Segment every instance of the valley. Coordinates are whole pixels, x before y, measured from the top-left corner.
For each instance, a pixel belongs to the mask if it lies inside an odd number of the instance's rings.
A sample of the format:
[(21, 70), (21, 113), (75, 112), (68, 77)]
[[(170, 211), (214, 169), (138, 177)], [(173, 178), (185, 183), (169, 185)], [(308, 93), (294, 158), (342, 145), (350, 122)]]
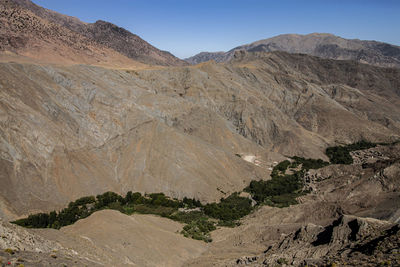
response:
[(331, 34), (282, 35), (237, 47), (227, 52), (205, 53), (183, 60), (150, 44), (137, 35), (112, 23), (100, 20), (90, 23), (43, 8), (28, 0), (0, 0), (0, 266), (332, 266), (399, 266), (400, 180), (400, 90), (399, 47), (381, 42), (345, 39)]

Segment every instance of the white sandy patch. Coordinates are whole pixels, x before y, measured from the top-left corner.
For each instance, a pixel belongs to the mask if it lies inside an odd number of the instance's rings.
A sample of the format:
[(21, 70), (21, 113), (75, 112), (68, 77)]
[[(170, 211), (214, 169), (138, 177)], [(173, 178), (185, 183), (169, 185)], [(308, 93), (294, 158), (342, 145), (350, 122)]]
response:
[(256, 165), (259, 166), (260, 164), (260, 159), (259, 161), (255, 155), (248, 154), (250, 155), (243, 155), (242, 158), (244, 160), (251, 163)]

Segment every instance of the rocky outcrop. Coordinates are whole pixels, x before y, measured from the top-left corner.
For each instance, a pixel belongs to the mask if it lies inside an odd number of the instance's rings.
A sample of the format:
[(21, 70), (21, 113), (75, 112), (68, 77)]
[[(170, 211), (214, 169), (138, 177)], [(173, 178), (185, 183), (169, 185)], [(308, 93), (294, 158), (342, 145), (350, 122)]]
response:
[(14, 251), (27, 251), (49, 253), (55, 250), (59, 250), (62, 248), (58, 243), (49, 241), (38, 235), (36, 235), (23, 228), (0, 220), (0, 247), (3, 251), (8, 248)]
[(267, 248), (262, 255), (239, 259), (235, 262), (239, 265), (250, 265), (269, 266), (279, 263), (297, 266), (314, 265), (322, 265), (337, 262), (349, 264), (353, 266), (357, 263), (366, 262), (377, 264), (386, 260), (391, 260), (396, 261), (397, 257), (392, 254), (399, 242), (400, 226), (396, 225), (387, 222), (369, 218), (363, 218), (347, 215), (343, 215), (331, 224), (325, 227), (309, 224), (300, 228), (296, 231), (284, 237), (274, 245)]
[[(357, 266), (385, 264), (391, 266), (399, 265), (397, 248), (400, 238), (398, 222), (400, 217), (400, 165), (395, 162), (385, 166), (380, 170), (372, 166), (363, 166), (359, 164), (349, 165), (330, 165), (317, 170), (309, 170), (310, 183), (314, 190), (310, 193), (297, 198), (300, 203), (283, 209), (264, 206), (242, 220), (239, 227), (232, 229), (221, 229), (212, 233), (213, 242), (207, 254), (202, 256), (195, 260), (190, 261), (190, 266), (207, 266), (211, 265), (220, 266), (273, 266), (277, 265), (310, 266), (329, 266), (334, 263), (339, 266), (344, 265)], [(373, 149), (392, 160), (398, 158), (400, 145), (391, 145), (387, 146), (378, 146)]]
[(55, 265), (59, 266), (80, 265), (101, 266), (97, 263), (86, 259), (72, 249), (63, 247), (56, 241), (52, 241), (34, 232), (0, 220), (0, 265), (5, 266), (9, 265), (14, 266), (44, 266)]

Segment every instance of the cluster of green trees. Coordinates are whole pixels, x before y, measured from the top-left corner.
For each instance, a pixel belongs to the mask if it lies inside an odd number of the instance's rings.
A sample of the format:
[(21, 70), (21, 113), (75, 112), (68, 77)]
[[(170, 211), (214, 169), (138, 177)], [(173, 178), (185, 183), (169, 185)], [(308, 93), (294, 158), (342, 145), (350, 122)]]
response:
[(210, 232), (216, 229), (215, 222), (211, 221), (206, 217), (202, 217), (199, 219), (190, 221), (187, 225), (184, 226), (182, 231), (181, 232), (185, 237), (189, 237), (198, 240), (202, 240), (206, 242), (211, 242), (212, 240), (210, 236)]
[[(69, 203), (68, 207), (56, 212), (32, 214), (25, 218), (12, 222), (28, 228), (53, 228), (57, 229), (74, 223), (78, 220), (87, 217), (96, 211), (104, 209), (114, 209), (126, 214), (138, 213), (159, 215), (186, 224), (182, 232), (185, 236), (200, 240), (211, 242), (210, 233), (218, 226), (234, 226), (238, 224), (238, 220), (252, 212), (254, 208), (250, 199), (246, 197), (241, 197), (238, 193), (234, 193), (216, 203), (210, 203), (203, 206), (199, 200), (185, 197), (181, 200), (169, 198), (162, 193), (156, 193), (144, 195), (138, 192), (128, 192), (125, 197), (112, 192), (106, 192), (100, 195), (83, 197)], [(302, 184), (300, 179), (304, 169), (325, 165), (317, 160), (299, 158), (295, 157), (293, 163), (287, 160), (280, 163), (273, 169), (273, 179), (269, 181), (252, 181), (245, 191), (250, 192), (257, 205), (266, 204), (282, 207), (296, 203), (295, 198), (301, 192)], [(303, 164), (302, 170), (289, 175), (284, 174), (289, 167), (296, 167)], [(179, 208), (185, 208), (185, 211), (180, 211)]]
[[(286, 207), (297, 203), (297, 197), (305, 193), (303, 190), (303, 179), (305, 172), (311, 169), (318, 169), (330, 164), (320, 159), (308, 159), (296, 156), (292, 157), (293, 161), (286, 160), (281, 162), (274, 167), (271, 173), (271, 180), (265, 181), (251, 181), (250, 185), (243, 190), (250, 193), (257, 204), (265, 204), (280, 207)], [(288, 168), (292, 168), (292, 172), (289, 174), (286, 173)], [(298, 169), (299, 165), (302, 168)]]
[(350, 152), (358, 150), (367, 149), (374, 147), (378, 144), (362, 140), (358, 142), (344, 146), (340, 146), (328, 147), (325, 152), (328, 157), (329, 157), (331, 165), (332, 164), (352, 164), (353, 160), (350, 154)]
[(12, 222), (21, 226), (32, 228), (52, 228), (59, 229), (60, 227), (69, 225), (75, 223), (77, 220), (88, 217), (93, 211), (93, 205), (96, 201), (95, 197), (92, 196), (88, 197), (83, 197), (79, 199), (74, 202), (70, 202), (67, 208), (62, 209), (60, 212), (53, 211), (49, 213), (41, 213), (29, 215), (27, 218), (17, 220)]
[[(162, 193), (149, 194), (144, 196), (139, 192), (133, 193), (130, 191), (123, 197), (113, 192), (107, 192), (100, 195), (83, 197), (73, 202), (70, 202), (67, 207), (58, 212), (54, 211), (47, 213), (41, 213), (29, 215), (27, 218), (20, 219), (12, 222), (21, 226), (32, 228), (52, 228), (59, 229), (60, 227), (69, 225), (75, 223), (77, 220), (85, 218), (92, 214), (93, 212), (104, 209), (115, 209), (127, 214), (130, 214), (134, 212), (149, 213), (167, 216), (176, 211), (181, 207), (191, 207), (194, 205), (201, 205), (201, 203), (197, 200), (185, 198), (185, 201), (180, 201), (176, 199), (172, 199), (166, 196)], [(165, 209), (169, 211), (169, 213), (165, 213)]]
[(353, 160), (350, 154), (350, 152), (358, 150), (362, 150), (372, 148), (377, 146), (378, 145), (386, 146), (390, 145), (394, 145), (400, 143), (400, 140), (399, 140), (392, 142), (384, 142), (376, 143), (363, 140), (348, 145), (340, 146), (328, 147), (325, 152), (325, 154), (329, 157), (331, 165), (332, 164), (352, 164)]
[(367, 141), (366, 140), (363, 140), (350, 144), (342, 146), (338, 146), (328, 147), (325, 152), (325, 154), (329, 157), (331, 165), (332, 164), (352, 164), (353, 160), (350, 154), (350, 152), (354, 151), (367, 149), (375, 147), (378, 145), (384, 146), (393, 145), (400, 143), (400, 140), (395, 141), (391, 142), (380, 142), (376, 143)]
[(225, 198), (221, 198), (220, 203), (210, 203), (205, 205), (203, 209), (205, 214), (210, 217), (220, 220), (222, 224), (229, 224), (249, 214), (253, 209), (252, 203), (250, 199), (246, 197), (242, 197), (236, 192)]
[(307, 171), (311, 169), (318, 169), (326, 166), (329, 165), (329, 162), (324, 161), (320, 159), (316, 159), (304, 158), (295, 156), (291, 158), (294, 160), (294, 161), (290, 167), (296, 167), (301, 164), (302, 165), (302, 169)]
[(274, 175), (271, 180), (265, 181), (251, 181), (250, 185), (243, 190), (250, 193), (252, 197), (259, 205), (261, 203), (275, 206), (283, 207), (298, 203), (295, 198), (300, 195), (303, 187), (302, 178), (305, 172), (301, 171), (298, 171), (293, 174)]
[[(30, 215), (26, 218), (14, 221), (13, 223), (30, 228), (58, 228), (72, 224), (78, 220), (87, 217), (94, 212), (103, 209), (114, 209), (126, 214), (138, 213), (159, 215), (186, 224), (181, 232), (187, 237), (211, 242), (210, 232), (216, 229), (216, 225), (227, 226), (234, 226), (238, 224), (238, 220), (252, 212), (256, 206), (263, 204), (280, 207), (285, 207), (297, 203), (296, 198), (304, 193), (303, 188), (303, 179), (305, 172), (311, 169), (318, 169), (330, 164), (320, 159), (308, 159), (294, 156), (291, 161), (287, 160), (281, 162), (274, 167), (271, 174), (271, 180), (265, 181), (253, 181), (243, 190), (250, 193), (256, 205), (252, 205), (252, 200), (246, 197), (241, 197), (239, 193), (234, 193), (216, 203), (211, 203), (204, 205), (198, 200), (185, 197), (181, 200), (171, 198), (161, 193), (156, 193), (143, 195), (138, 192), (134, 193), (130, 191), (124, 197), (110, 191), (100, 195), (83, 197), (73, 202), (59, 212), (41, 213)], [(352, 164), (352, 159), (349, 152), (373, 147), (377, 144), (361, 141), (350, 145), (344, 146), (330, 147), (325, 151), (332, 164)], [(184, 212), (179, 208), (185, 208)]]

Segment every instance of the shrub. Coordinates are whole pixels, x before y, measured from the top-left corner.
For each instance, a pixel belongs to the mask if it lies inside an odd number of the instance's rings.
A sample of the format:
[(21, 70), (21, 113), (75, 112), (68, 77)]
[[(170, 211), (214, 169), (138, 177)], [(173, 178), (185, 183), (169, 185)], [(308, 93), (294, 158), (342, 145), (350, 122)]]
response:
[(123, 213), (124, 213), (125, 210), (124, 209), (121, 203), (119, 202), (113, 202), (108, 204), (108, 208), (111, 209), (119, 211)]
[(353, 162), (353, 160), (349, 152), (348, 148), (341, 146), (337, 146), (335, 147), (330, 147), (326, 149), (326, 154), (329, 158), (331, 163), (334, 164), (352, 164)]
[(202, 207), (202, 205), (200, 201), (198, 200), (193, 199), (185, 197), (184, 197), (182, 202), (186, 206), (184, 207), (191, 208)]
[(209, 233), (214, 230), (216, 229), (215, 224), (207, 219), (198, 219), (200, 220), (193, 221), (190, 223), (184, 226), (182, 231), (180, 232), (186, 237), (190, 237), (197, 240), (202, 240), (206, 242), (211, 242), (212, 240)]
[(95, 208), (97, 209), (101, 209), (107, 206), (111, 203), (116, 202), (124, 203), (125, 201), (125, 199), (121, 196), (113, 192), (109, 191), (101, 195), (97, 195), (96, 198)]
[(368, 149), (374, 147), (378, 144), (362, 140), (358, 142), (344, 146), (340, 146), (328, 147), (326, 150), (326, 154), (329, 158), (331, 163), (334, 164), (352, 164), (353, 160), (350, 154), (350, 152), (358, 150)]
[(302, 168), (303, 170), (318, 169), (326, 166), (329, 165), (329, 162), (326, 162), (320, 159), (316, 159), (304, 158), (295, 156), (291, 158), (295, 161), (293, 162), (296, 167), (301, 164), (302, 164)]
[(239, 219), (247, 215), (251, 212), (253, 208), (251, 204), (251, 200), (247, 198), (238, 196), (238, 193), (234, 193), (225, 199), (223, 197), (219, 203), (211, 203), (204, 206), (204, 213), (209, 216), (224, 221), (234, 221)]
[(158, 215), (164, 217), (168, 217), (172, 215), (173, 213), (177, 211), (177, 209), (172, 207), (157, 206), (145, 204), (138, 204), (140, 205), (136, 205), (133, 207), (135, 212), (143, 214), (153, 214)]
[(249, 186), (245, 188), (245, 191), (249, 192), (258, 203), (262, 203), (268, 197), (276, 196), (295, 193), (297, 191), (301, 190), (303, 185), (300, 178), (305, 174), (301, 171), (294, 174), (274, 177), (270, 180), (266, 181), (252, 181)]
[(284, 258), (279, 258), (277, 261), (277, 263), (282, 265), (283, 264), (288, 264), (288, 261)]
[(149, 201), (148, 199), (147, 203), (154, 206), (160, 206), (177, 208), (179, 207), (183, 207), (183, 203), (177, 200), (170, 199), (170, 198), (165, 196), (164, 193), (154, 193), (149, 195)]
[(287, 206), (298, 204), (297, 200), (295, 199), (301, 194), (296, 194), (292, 193), (290, 194), (286, 194), (282, 195), (272, 196), (270, 197), (270, 201), (272, 202), (274, 206), (281, 207), (289, 207)]
[(9, 255), (14, 255), (15, 253), (15, 251), (14, 250), (10, 248), (6, 248), (4, 251), (6, 253), (11, 254)]
[(288, 167), (289, 167), (290, 163), (290, 161), (286, 160), (284, 161), (283, 161), (276, 165), (274, 168), (275, 169), (281, 172), (285, 172)]
[(226, 227), (230, 227), (232, 228), (240, 225), (240, 223), (236, 221), (218, 221), (218, 225), (217, 223), (218, 226)]
[(179, 212), (172, 214), (169, 218), (173, 220), (188, 224), (194, 221), (196, 221), (202, 219), (207, 219), (207, 216), (205, 215), (203, 211), (192, 211), (190, 212)]

